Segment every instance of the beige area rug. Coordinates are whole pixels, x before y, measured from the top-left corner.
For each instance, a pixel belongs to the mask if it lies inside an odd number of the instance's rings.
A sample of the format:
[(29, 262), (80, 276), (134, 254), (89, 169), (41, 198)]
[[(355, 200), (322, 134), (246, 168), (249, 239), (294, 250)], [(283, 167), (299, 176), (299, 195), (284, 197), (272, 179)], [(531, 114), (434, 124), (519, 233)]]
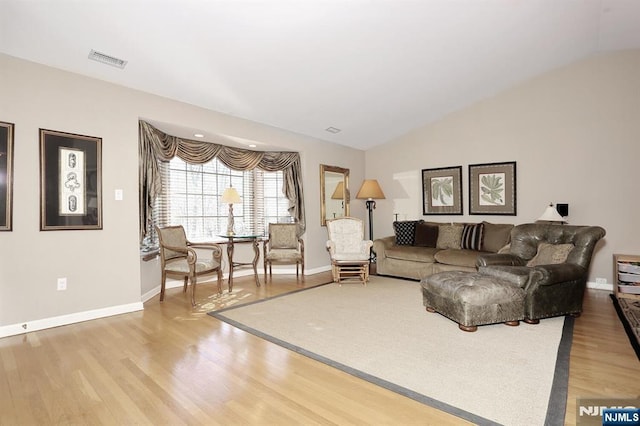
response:
[(514, 327), (498, 324), (479, 327), (476, 333), (461, 332), (455, 323), (437, 314), (427, 313), (423, 306), (420, 285), (416, 282), (373, 276), (367, 287), (357, 283), (338, 285), (332, 283), (225, 310), (209, 313), (214, 317), (263, 338), (431, 406), (478, 424), (531, 425), (560, 425), (564, 423), (568, 378), (568, 363), (574, 319), (561, 317), (543, 320), (537, 325), (524, 324)]

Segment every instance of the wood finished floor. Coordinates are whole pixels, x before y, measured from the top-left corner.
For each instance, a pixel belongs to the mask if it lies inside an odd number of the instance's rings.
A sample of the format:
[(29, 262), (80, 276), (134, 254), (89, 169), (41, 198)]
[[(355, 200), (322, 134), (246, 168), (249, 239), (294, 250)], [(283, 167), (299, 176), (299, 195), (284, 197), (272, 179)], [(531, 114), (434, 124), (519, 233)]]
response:
[[(168, 289), (165, 301), (160, 304), (157, 296), (146, 303), (143, 311), (0, 339), (0, 425), (99, 424), (177, 425), (182, 424), (235, 425), (426, 425), (457, 425), (466, 423), (458, 418), (436, 410), (253, 336), (206, 315), (208, 311), (328, 282), (329, 272), (304, 278), (304, 283), (297, 282), (294, 276), (275, 276), (272, 282), (257, 289), (250, 277), (234, 278), (234, 292), (219, 298), (213, 296), (214, 284), (198, 285), (198, 305), (192, 309), (188, 297), (178, 289)], [(606, 291), (589, 290), (585, 300), (585, 312), (576, 321), (572, 347), (566, 425), (576, 423), (576, 397), (635, 397), (640, 394), (640, 366)], [(452, 324), (452, 332), (459, 332)]]

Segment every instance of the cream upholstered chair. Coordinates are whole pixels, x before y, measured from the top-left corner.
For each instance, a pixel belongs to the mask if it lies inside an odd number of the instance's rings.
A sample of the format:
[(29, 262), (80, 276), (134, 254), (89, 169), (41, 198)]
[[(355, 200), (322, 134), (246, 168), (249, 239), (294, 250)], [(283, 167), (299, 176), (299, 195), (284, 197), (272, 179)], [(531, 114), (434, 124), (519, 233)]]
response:
[[(187, 240), (183, 226), (169, 226), (161, 228), (156, 227), (160, 244), (161, 266), (162, 276), (160, 301), (164, 300), (166, 281), (168, 275), (180, 276), (184, 278), (183, 292), (186, 292), (189, 279), (192, 287), (191, 302), (195, 307), (195, 289), (198, 276), (217, 272), (218, 293), (222, 293), (222, 273), (221, 268), (222, 260), (222, 249), (218, 244), (210, 243), (192, 243)], [(211, 259), (199, 259), (195, 249), (205, 249), (211, 251)]]
[(296, 264), (296, 277), (299, 273), (299, 264), (301, 267), (303, 279), (304, 277), (304, 244), (302, 239), (297, 235), (299, 227), (294, 223), (269, 223), (269, 231), (268, 238), (263, 241), (263, 259), (264, 263), (265, 281), (267, 276), (267, 265), (269, 268), (269, 276), (272, 276), (272, 264), (276, 263), (281, 264)]
[(334, 282), (340, 283), (343, 279), (352, 278), (359, 278), (365, 286), (369, 278), (369, 273), (370, 251), (373, 244), (371, 240), (364, 240), (364, 228), (363, 221), (357, 218), (349, 217), (326, 220), (327, 231), (329, 239), (326, 244), (330, 255)]

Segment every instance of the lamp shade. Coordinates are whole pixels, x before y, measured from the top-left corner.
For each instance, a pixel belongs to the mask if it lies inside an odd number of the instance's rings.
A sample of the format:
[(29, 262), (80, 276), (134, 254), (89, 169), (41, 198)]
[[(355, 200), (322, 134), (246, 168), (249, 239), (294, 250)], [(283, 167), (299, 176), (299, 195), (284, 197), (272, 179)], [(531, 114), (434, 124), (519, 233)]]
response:
[(565, 219), (559, 214), (557, 210), (553, 205), (552, 202), (545, 210), (542, 215), (536, 220), (538, 221), (549, 222), (565, 222)]
[(356, 196), (357, 199), (385, 199), (384, 194), (376, 179), (370, 180), (364, 180)]
[(222, 195), (221, 200), (222, 203), (234, 204), (238, 204), (242, 203), (241, 199), (236, 189), (232, 187), (230, 187), (225, 189)]
[(336, 187), (332, 195), (331, 194), (331, 199), (337, 199), (341, 200), (344, 199), (344, 182), (340, 181)]

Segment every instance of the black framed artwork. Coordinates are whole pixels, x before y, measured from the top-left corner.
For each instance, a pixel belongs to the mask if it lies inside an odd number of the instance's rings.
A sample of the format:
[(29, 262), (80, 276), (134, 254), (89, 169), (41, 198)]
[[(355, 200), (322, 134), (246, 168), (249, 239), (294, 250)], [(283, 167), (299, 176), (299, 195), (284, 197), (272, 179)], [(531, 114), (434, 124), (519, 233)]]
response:
[(469, 165), (469, 214), (474, 215), (516, 215), (517, 211), (516, 170), (516, 161), (510, 162), (478, 164)]
[(12, 231), (12, 212), (13, 190), (13, 156), (14, 134), (14, 123), (0, 122), (0, 231)]
[(41, 211), (40, 230), (79, 230), (102, 229), (101, 138), (44, 129), (40, 129), (40, 179)]
[(463, 215), (462, 194), (462, 185), (461, 181), (462, 171), (462, 166), (447, 167), (422, 170), (423, 202), (423, 215)]

